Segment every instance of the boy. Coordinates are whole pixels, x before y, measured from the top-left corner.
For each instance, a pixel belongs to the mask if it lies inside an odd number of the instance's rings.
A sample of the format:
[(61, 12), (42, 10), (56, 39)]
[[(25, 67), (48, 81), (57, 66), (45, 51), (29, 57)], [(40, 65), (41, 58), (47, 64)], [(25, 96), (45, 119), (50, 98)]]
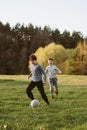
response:
[(56, 73), (58, 72), (59, 73), (63, 73), (61, 71), (58, 67), (53, 64), (54, 63), (54, 59), (53, 58), (49, 58), (48, 61), (49, 66), (46, 67), (46, 72), (48, 72), (48, 78), (50, 89), (51, 97), (54, 98), (54, 88), (55, 86), (55, 91), (56, 95), (58, 95), (58, 91), (57, 78)]
[(29, 76), (28, 77), (28, 78), (32, 77), (32, 80), (28, 86), (26, 91), (27, 91), (28, 98), (29, 97), (32, 101), (34, 98), (34, 97), (32, 93), (32, 89), (35, 88), (36, 85), (42, 97), (47, 104), (49, 104), (48, 98), (47, 97), (44, 91), (44, 89), (42, 79), (42, 73), (44, 76), (44, 82), (46, 82), (46, 75), (44, 70), (41, 65), (37, 63), (37, 58), (33, 53), (29, 58), (30, 62), (31, 62), (30, 66), (31, 72)]

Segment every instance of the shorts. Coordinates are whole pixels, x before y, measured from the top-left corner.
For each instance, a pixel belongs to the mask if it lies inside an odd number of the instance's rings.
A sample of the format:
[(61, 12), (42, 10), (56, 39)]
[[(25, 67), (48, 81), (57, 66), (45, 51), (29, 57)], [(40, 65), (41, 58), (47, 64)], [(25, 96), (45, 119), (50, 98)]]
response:
[(54, 87), (53, 86), (56, 88), (58, 88), (57, 80), (58, 82), (57, 78), (49, 78), (49, 83), (50, 87)]

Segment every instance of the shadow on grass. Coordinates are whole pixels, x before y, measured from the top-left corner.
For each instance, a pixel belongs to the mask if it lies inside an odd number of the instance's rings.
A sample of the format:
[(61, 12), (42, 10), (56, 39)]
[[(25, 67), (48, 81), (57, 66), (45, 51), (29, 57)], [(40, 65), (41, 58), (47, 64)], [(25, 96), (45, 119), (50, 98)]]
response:
[(20, 83), (23, 84), (21, 83), (28, 84), (28, 82), (26, 81), (18, 81), (11, 79), (0, 79), (0, 83), (2, 84), (3, 83)]
[(0, 83), (9, 82), (13, 82), (15, 80), (11, 79), (0, 79)]

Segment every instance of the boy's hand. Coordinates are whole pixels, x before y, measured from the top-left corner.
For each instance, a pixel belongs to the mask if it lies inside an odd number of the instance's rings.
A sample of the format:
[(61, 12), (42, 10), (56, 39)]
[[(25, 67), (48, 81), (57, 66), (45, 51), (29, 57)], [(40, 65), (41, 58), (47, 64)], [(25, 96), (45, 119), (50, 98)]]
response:
[(43, 84), (46, 84), (46, 81), (44, 80), (42, 80)]
[(46, 84), (46, 82), (43, 82), (43, 84)]
[(28, 76), (28, 80), (30, 77), (31, 76)]
[(57, 71), (57, 74), (61, 74), (62, 72), (63, 71), (59, 71), (58, 73)]

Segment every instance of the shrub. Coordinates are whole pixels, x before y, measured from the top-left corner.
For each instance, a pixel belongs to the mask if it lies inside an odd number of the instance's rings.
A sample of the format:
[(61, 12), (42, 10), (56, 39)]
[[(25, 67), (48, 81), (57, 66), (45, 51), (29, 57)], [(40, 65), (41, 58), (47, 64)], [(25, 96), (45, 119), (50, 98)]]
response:
[(66, 50), (63, 46), (59, 45), (54, 44), (56, 43), (52, 43), (50, 44), (44, 48), (39, 48), (35, 53), (38, 58), (38, 62), (44, 66), (45, 68), (48, 64), (48, 62), (47, 62), (49, 57), (55, 58), (54, 59), (55, 65), (60, 66), (58, 67), (64, 70), (65, 69), (63, 63), (64, 65), (65, 60), (66, 62), (67, 56)]

